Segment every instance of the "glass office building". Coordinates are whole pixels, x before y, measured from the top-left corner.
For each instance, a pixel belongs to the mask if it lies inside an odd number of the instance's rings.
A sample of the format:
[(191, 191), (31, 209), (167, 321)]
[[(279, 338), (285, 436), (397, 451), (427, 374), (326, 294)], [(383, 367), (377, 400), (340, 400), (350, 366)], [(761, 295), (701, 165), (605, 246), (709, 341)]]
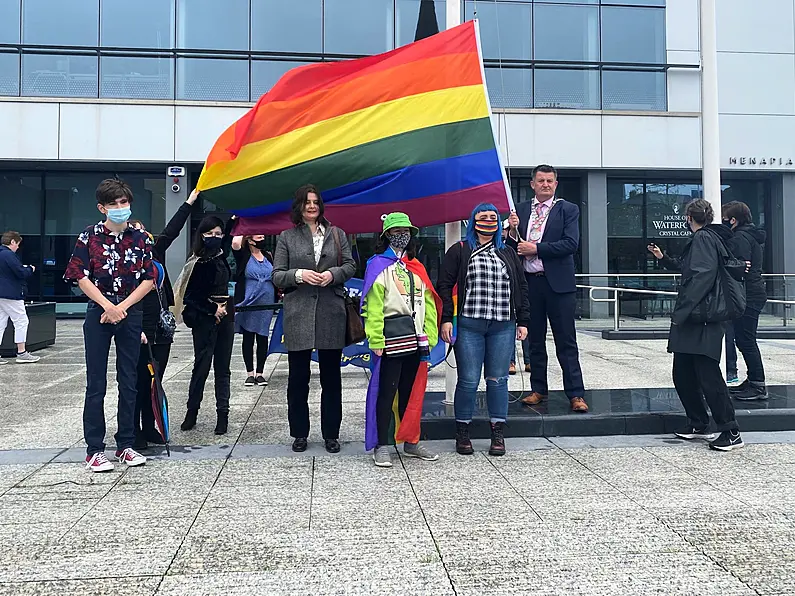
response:
[[(533, 166), (544, 161), (560, 167), (560, 195), (580, 205), (582, 241), (577, 263), (580, 273), (645, 273), (657, 270), (644, 249), (651, 240), (675, 252), (687, 240), (681, 216), (685, 203), (700, 196), (700, 97), (698, 3), (689, 0), (207, 0), (0, 0), (0, 227), (23, 233), (23, 260), (39, 266), (29, 288), (32, 299), (81, 300), (60, 278), (77, 234), (98, 217), (93, 196), (99, 180), (116, 174), (129, 182), (135, 191), (134, 215), (157, 232), (177, 205), (165, 169), (175, 164), (187, 168), (186, 188), (193, 186), (213, 140), (290, 69), (308, 63), (343, 60), (383, 52), (411, 42), (436, 27), (445, 29), (448, 10), (460, 10), (462, 19), (479, 19), (487, 84), (515, 201), (530, 199), (529, 176)], [(745, 25), (758, 21), (760, 11), (739, 0), (718, 3), (721, 151), (724, 200), (744, 200), (772, 236), (766, 248), (768, 270), (782, 272), (795, 268), (795, 246), (784, 231), (795, 222), (795, 149), (795, 36), (792, 13), (763, 15), (777, 29), (767, 34)], [(442, 226), (423, 230), (423, 257), (434, 278), (443, 252), (444, 235)], [(373, 237), (358, 238), (361, 254), (371, 251)], [(192, 226), (214, 205), (198, 205)]]

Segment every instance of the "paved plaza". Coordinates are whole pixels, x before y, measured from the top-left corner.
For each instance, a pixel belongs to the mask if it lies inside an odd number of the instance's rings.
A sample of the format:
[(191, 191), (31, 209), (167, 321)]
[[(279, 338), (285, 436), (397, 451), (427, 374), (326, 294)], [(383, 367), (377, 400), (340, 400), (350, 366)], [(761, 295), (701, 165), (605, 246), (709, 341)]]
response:
[[(795, 432), (745, 434), (747, 448), (724, 455), (665, 436), (582, 437), (508, 439), (505, 458), (488, 458), (483, 441), (472, 458), (454, 455), (452, 441), (431, 443), (442, 457), (431, 463), (395, 457), (393, 469), (377, 469), (363, 452), (364, 370), (344, 368), (343, 453), (326, 455), (313, 428), (309, 452), (297, 455), (290, 452), (285, 401), (286, 357), (272, 356), (266, 369), (270, 387), (245, 389), (239, 346), (235, 350), (229, 435), (216, 438), (211, 382), (194, 432), (179, 431), (192, 361), (189, 332), (179, 332), (164, 384), (172, 405), (173, 456), (156, 455), (142, 468), (92, 475), (84, 470), (81, 420), (84, 380), (80, 322), (59, 322), (57, 345), (40, 352), (40, 364), (0, 366), (0, 590), (0, 594), (116, 595), (369, 594), (424, 595), (527, 594), (552, 595), (788, 595), (795, 594)], [(670, 387), (670, 360), (664, 341), (610, 342), (585, 331), (579, 336), (586, 385), (591, 388)], [(760, 341), (771, 385), (795, 385), (795, 341)], [(115, 389), (106, 401), (110, 450), (115, 426)], [(444, 372), (433, 371), (430, 389), (443, 390)], [(560, 372), (552, 363), (551, 388), (561, 388)], [(513, 376), (510, 386), (518, 392), (529, 380)], [(318, 393), (313, 389), (313, 424), (318, 420)]]

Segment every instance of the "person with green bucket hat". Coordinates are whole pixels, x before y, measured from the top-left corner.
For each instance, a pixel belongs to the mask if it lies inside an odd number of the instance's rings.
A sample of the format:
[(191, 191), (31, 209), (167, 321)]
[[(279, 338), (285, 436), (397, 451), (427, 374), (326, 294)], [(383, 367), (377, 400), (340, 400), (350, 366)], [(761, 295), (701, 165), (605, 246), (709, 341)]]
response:
[(376, 255), (369, 260), (365, 272), (361, 303), (366, 335), (373, 354), (371, 379), (367, 391), (365, 449), (372, 452), (377, 467), (392, 467), (390, 445), (403, 442), (405, 455), (428, 461), (435, 461), (439, 457), (419, 443), (423, 401), (427, 382), (431, 348), (437, 344), (442, 301), (435, 290), (423, 265), (416, 258), (417, 230), (405, 213), (396, 212), (384, 216), (382, 233), (376, 248)]

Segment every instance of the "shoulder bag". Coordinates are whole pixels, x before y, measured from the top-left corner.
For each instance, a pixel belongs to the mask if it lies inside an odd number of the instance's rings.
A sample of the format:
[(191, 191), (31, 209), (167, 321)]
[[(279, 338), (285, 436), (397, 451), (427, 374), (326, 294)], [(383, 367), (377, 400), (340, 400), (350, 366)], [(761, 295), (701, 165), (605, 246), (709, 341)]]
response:
[[(345, 345), (348, 346), (359, 343), (365, 340), (366, 336), (363, 323), (360, 315), (358, 301), (349, 294), (348, 289), (343, 286), (346, 315), (346, 324)], [(338, 266), (342, 267), (342, 256), (341, 243), (338, 234), (332, 229), (333, 238), (336, 245), (338, 256)]]
[(406, 356), (416, 353), (420, 347), (415, 326), (415, 293), (414, 274), (408, 270), (411, 301), (411, 315), (397, 315), (384, 318), (384, 329), (385, 345), (384, 352), (387, 356), (394, 357)]

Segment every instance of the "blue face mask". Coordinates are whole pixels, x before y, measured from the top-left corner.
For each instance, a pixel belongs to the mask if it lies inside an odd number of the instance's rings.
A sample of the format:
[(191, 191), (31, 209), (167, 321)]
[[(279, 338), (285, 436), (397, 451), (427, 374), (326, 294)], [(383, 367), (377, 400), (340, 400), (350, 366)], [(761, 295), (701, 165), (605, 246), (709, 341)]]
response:
[(122, 208), (108, 209), (107, 212), (108, 219), (112, 222), (116, 224), (122, 224), (128, 221), (131, 216), (131, 207), (120, 207)]

